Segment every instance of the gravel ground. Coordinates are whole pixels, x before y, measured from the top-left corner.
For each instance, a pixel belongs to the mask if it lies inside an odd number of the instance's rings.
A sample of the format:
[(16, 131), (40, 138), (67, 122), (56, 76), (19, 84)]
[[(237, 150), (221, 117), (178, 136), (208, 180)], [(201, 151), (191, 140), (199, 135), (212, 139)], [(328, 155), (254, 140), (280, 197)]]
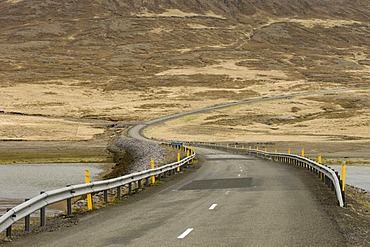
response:
[(163, 146), (159, 144), (151, 142), (146, 142), (141, 140), (125, 137), (118, 137), (113, 141), (113, 145), (108, 146), (108, 150), (112, 152), (125, 152), (130, 154), (133, 160), (127, 169), (127, 172), (131, 173), (148, 169), (150, 169), (151, 159), (154, 159), (156, 164), (161, 164), (165, 162), (166, 156), (166, 152)]

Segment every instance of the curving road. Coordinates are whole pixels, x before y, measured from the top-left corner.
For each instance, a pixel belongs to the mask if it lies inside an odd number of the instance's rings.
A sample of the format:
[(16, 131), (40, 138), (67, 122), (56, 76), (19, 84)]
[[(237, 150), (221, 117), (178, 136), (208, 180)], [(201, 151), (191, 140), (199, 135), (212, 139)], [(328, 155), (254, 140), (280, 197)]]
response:
[(150, 125), (154, 124), (163, 123), (163, 122), (191, 115), (213, 111), (239, 105), (244, 105), (262, 102), (269, 101), (288, 99), (296, 97), (327, 94), (334, 93), (347, 92), (357, 90), (369, 90), (370, 87), (359, 87), (355, 88), (344, 88), (334, 89), (315, 91), (311, 91), (299, 93), (295, 93), (277, 96), (259, 98), (243, 101), (230, 103), (222, 105), (201, 109), (171, 115), (148, 121), (137, 125), (133, 127), (129, 130), (128, 135), (132, 137), (137, 139), (148, 140), (142, 134), (143, 129)]
[(176, 182), (166, 186), (162, 186), (159, 192), (133, 203), (123, 203), (114, 207), (97, 211), (83, 217), (79, 224), (53, 232), (45, 232), (12, 242), (9, 246), (169, 246), (344, 246), (344, 241), (337, 226), (324, 211), (312, 189), (310, 174), (304, 170), (294, 166), (263, 161), (253, 157), (236, 155), (212, 150), (199, 148), (197, 150), (203, 163), (198, 171), (187, 176), (178, 175)]
[[(157, 246), (345, 246), (343, 237), (336, 222), (326, 213), (319, 201), (314, 189), (320, 182), (304, 169), (290, 165), (270, 162), (247, 156), (237, 155), (198, 147), (197, 152), (202, 164), (201, 168), (187, 176), (177, 175), (177, 179), (163, 186), (155, 188), (156, 192), (138, 199), (134, 202), (120, 204), (113, 207), (95, 211), (82, 217), (79, 224), (53, 232), (44, 232), (19, 239), (5, 246)], [(129, 134), (133, 138), (143, 139), (140, 133), (146, 126), (183, 116), (237, 105), (319, 93), (313, 92), (259, 99), (225, 105), (170, 116), (140, 124), (130, 129)], [(338, 92), (338, 90), (329, 90), (320, 93)]]

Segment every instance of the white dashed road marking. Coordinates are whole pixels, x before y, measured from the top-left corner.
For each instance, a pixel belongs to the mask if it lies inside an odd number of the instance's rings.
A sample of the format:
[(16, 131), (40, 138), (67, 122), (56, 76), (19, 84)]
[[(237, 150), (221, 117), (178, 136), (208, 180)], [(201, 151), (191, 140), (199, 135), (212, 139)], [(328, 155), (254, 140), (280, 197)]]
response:
[(178, 235), (178, 239), (182, 239), (186, 237), (189, 233), (193, 231), (193, 228), (188, 228), (186, 231), (179, 236)]

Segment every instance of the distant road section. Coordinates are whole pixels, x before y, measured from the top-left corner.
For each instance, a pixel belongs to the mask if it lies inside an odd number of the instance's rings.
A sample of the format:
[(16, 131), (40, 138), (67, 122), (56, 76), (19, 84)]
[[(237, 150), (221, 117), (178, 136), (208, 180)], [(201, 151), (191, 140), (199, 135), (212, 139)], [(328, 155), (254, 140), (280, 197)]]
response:
[(203, 113), (235, 106), (240, 105), (256, 103), (260, 102), (278, 100), (291, 98), (303, 96), (318, 95), (333, 93), (347, 92), (355, 90), (366, 90), (370, 89), (370, 87), (360, 87), (356, 88), (344, 88), (325, 90), (306, 92), (289, 94), (277, 96), (260, 98), (237, 102), (230, 103), (222, 105), (207, 108), (190, 111), (188, 112), (180, 113), (152, 120), (139, 124), (130, 129), (128, 133), (131, 137), (138, 139), (144, 139), (149, 140), (142, 135), (143, 129), (150, 125), (155, 124), (161, 123), (167, 121), (195, 114)]

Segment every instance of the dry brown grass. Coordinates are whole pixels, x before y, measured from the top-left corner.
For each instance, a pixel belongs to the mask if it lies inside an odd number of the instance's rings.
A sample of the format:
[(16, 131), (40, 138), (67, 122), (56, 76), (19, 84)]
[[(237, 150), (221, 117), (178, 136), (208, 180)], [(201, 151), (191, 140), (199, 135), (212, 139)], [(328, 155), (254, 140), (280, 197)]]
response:
[[(338, 88), (368, 86), (370, 82), (368, 7), (361, 1), (354, 3), (345, 2), (340, 7), (330, 1), (310, 3), (311, 9), (301, 12), (307, 7), (301, 2), (271, 1), (234, 3), (226, 4), (222, 1), (187, 1), (180, 4), (169, 2), (161, 4), (122, 1), (116, 4), (107, 4), (103, 1), (65, 3), (46, 0), (42, 1), (2, 1), (0, 5), (3, 14), (0, 23), (0, 82), (0, 140), (92, 140), (109, 126), (119, 122), (131, 122), (144, 121), (176, 113), (232, 102), (291, 93)], [(193, 120), (181, 119), (147, 131), (149, 136), (174, 139), (219, 140), (285, 141), (332, 142), (361, 144), (369, 139), (369, 114), (365, 104), (368, 91), (348, 94), (260, 103), (197, 116)], [(105, 123), (96, 125), (97, 119)]]

